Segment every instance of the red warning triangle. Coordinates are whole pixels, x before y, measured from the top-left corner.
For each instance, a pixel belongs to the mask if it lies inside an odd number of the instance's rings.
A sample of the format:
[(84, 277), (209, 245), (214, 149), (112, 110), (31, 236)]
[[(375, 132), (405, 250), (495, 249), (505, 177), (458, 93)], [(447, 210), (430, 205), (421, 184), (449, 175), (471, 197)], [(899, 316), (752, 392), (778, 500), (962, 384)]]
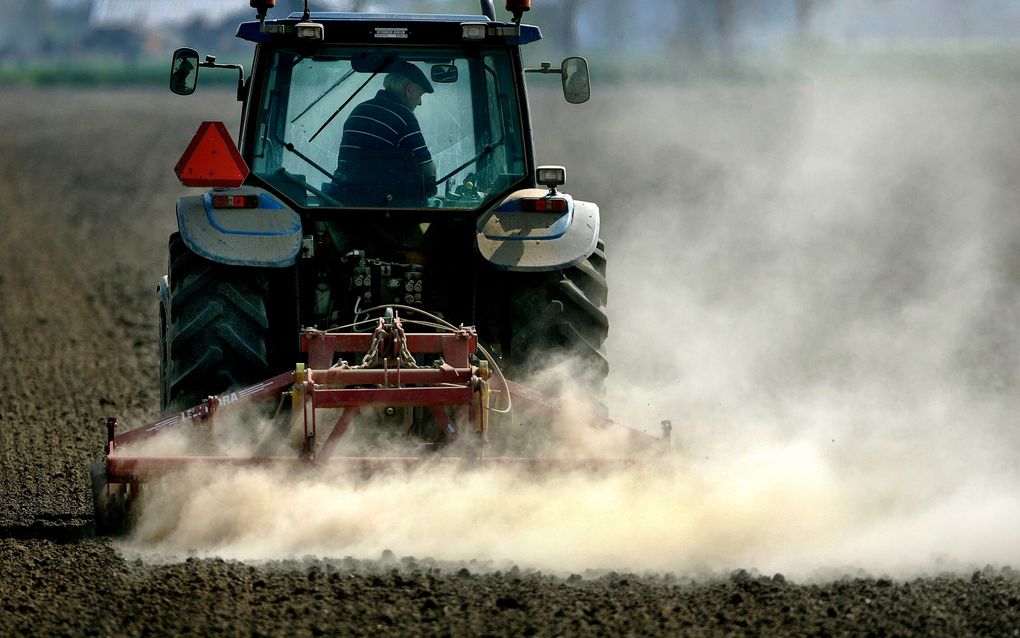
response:
[(250, 172), (223, 123), (206, 121), (202, 123), (182, 156), (175, 167), (175, 172), (183, 185), (197, 187), (239, 187)]

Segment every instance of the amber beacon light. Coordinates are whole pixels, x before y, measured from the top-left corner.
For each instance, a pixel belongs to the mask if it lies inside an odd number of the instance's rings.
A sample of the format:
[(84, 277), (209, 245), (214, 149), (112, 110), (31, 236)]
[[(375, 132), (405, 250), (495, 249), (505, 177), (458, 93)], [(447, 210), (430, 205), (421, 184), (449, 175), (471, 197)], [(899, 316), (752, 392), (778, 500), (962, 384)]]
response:
[(505, 9), (513, 15), (515, 22), (519, 23), (523, 13), (530, 10), (531, 6), (531, 0), (506, 0)]
[(250, 0), (250, 7), (256, 9), (258, 18), (260, 22), (264, 20), (268, 10), (275, 7), (276, 0)]

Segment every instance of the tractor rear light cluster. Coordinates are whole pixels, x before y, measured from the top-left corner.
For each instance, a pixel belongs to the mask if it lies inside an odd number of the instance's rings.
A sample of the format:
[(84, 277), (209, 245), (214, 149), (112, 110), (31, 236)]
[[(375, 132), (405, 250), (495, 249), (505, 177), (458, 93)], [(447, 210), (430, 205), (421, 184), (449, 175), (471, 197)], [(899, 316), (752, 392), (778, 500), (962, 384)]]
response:
[(254, 208), (258, 208), (258, 201), (259, 199), (257, 195), (212, 195), (212, 206), (219, 209), (230, 208), (245, 208), (249, 209)]
[(462, 39), (467, 40), (484, 40), (486, 36), (486, 25), (482, 23), (462, 23)]
[(523, 198), (520, 200), (521, 204), (521, 210), (525, 212), (551, 212), (560, 213), (567, 212), (568, 208), (568, 203), (567, 199), (559, 197), (543, 197), (541, 198)]
[(324, 39), (324, 28), (322, 24), (313, 22), (301, 22), (295, 25), (295, 34), (298, 39), (309, 40), (318, 40), (320, 41)]
[(564, 166), (547, 165), (538, 167), (536, 173), (536, 180), (539, 184), (547, 187), (553, 189), (557, 186), (565, 185), (566, 173)]

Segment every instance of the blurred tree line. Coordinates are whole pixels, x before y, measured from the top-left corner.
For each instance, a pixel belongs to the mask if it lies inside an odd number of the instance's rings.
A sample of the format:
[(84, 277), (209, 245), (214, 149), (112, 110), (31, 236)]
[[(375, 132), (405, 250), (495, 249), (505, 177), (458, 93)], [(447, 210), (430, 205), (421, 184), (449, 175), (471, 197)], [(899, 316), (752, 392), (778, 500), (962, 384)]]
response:
[[(943, 23), (980, 32), (980, 24), (1015, 24), (1020, 28), (1020, 0), (667, 0), (535, 0), (526, 21), (541, 26), (546, 38), (540, 49), (557, 54), (568, 52), (601, 52), (622, 56), (664, 55), (691, 58), (726, 58), (747, 50), (826, 37), (816, 31), (819, 16), (841, 13), (847, 20), (866, 12), (895, 21), (934, 25)], [(235, 24), (255, 16), (245, 0), (224, 0), (214, 3), (190, 0), (6, 0), (5, 22), (0, 27), (0, 61), (104, 55), (130, 62), (142, 58), (164, 56), (181, 43), (224, 56), (250, 56), (250, 47), (234, 38)], [(311, 10), (396, 11), (479, 14), (479, 0), (308, 0)], [(280, 17), (303, 8), (303, 0), (279, 0), (270, 15)], [(506, 16), (502, 0), (494, 0), (498, 16)]]

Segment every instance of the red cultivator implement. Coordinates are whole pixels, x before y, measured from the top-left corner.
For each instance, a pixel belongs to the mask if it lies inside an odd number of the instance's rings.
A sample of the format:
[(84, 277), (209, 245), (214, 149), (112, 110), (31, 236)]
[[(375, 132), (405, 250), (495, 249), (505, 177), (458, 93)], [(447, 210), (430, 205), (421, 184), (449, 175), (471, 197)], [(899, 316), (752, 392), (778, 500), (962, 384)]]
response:
[[(530, 472), (614, 469), (638, 464), (638, 456), (622, 458), (547, 458), (493, 454), (488, 444), (491, 417), (508, 414), (512, 400), (516, 407), (552, 419), (561, 410), (556, 400), (538, 391), (506, 379), (476, 355), (479, 349), (474, 329), (463, 328), (444, 333), (405, 333), (401, 319), (388, 310), (372, 333), (338, 333), (307, 329), (301, 334), (302, 350), (307, 353), (308, 365), (298, 364), (295, 369), (255, 384), (206, 399), (202, 404), (120, 434), (116, 417), (107, 420), (106, 462), (92, 470), (99, 531), (122, 531), (131, 502), (139, 496), (143, 483), (157, 476), (196, 465), (275, 465), (295, 467), (331, 466), (361, 477), (381, 472), (406, 471), (428, 463), (474, 466), (505, 466)], [(301, 431), (301, 440), (290, 455), (224, 454), (160, 455), (152, 442), (158, 437), (182, 431), (207, 441), (214, 440), (217, 422), (234, 416), (281, 420), (280, 412), (288, 402), (291, 410), (282, 417), (287, 427)], [(339, 454), (339, 449), (360, 417), (399, 417), (406, 413), (404, 438), (418, 440), (410, 454), (392, 455)], [(582, 416), (588, 426), (617, 433), (626, 443), (629, 450), (668, 448), (671, 427), (664, 421), (662, 439), (592, 414)], [(351, 365), (337, 357), (345, 353), (365, 353), (359, 365)], [(275, 404), (276, 416), (268, 416)]]

